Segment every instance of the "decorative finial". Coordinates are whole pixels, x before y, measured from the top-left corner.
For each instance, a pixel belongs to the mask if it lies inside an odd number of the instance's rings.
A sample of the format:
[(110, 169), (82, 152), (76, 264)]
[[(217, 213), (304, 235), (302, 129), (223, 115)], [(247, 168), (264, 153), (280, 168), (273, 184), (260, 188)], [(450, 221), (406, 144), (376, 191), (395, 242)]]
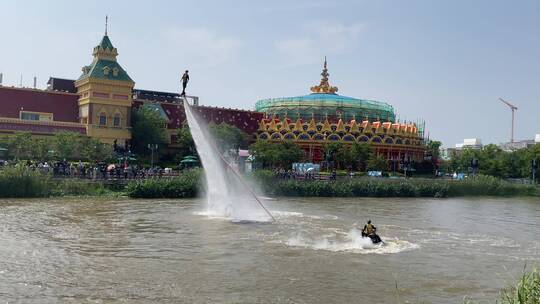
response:
[(108, 34), (108, 15), (106, 15), (105, 30), (105, 36), (109, 35)]
[(328, 79), (329, 75), (327, 67), (327, 60), (325, 55), (325, 58), (323, 68), (321, 75), (322, 76), (320, 84), (316, 86), (311, 87), (311, 91), (315, 93), (325, 93), (334, 94), (339, 90), (337, 89), (339, 88), (330, 86)]

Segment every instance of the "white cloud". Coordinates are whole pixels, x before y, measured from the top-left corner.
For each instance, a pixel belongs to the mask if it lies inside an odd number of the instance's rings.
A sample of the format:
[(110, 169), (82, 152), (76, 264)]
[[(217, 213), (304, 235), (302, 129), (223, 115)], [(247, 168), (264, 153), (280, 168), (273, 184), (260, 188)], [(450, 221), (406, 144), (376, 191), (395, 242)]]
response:
[(203, 28), (170, 28), (163, 31), (162, 35), (167, 44), (168, 51), (174, 53), (178, 56), (183, 57), (183, 60), (191, 62), (195, 65), (204, 66), (208, 67), (218, 65), (229, 60), (234, 56), (241, 45), (241, 41), (235, 37), (223, 35), (217, 32)]
[(360, 35), (364, 27), (362, 24), (353, 24), (349, 25), (339, 24), (320, 24), (316, 25), (312, 25), (307, 28), (306, 33), (303, 37), (290, 38), (278, 41), (275, 44), (276, 50), (283, 55), (285, 66), (309, 64), (320, 61), (321, 57), (328, 55), (338, 55), (353, 51), (358, 47)]

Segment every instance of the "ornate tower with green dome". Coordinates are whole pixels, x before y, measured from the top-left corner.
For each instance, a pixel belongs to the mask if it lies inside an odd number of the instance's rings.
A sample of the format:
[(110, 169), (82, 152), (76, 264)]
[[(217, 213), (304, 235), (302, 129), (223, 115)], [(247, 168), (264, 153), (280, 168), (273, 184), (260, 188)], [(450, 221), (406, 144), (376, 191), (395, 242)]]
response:
[(117, 61), (118, 52), (111, 42), (105, 29), (105, 34), (99, 44), (93, 50), (93, 60), (91, 64), (83, 67), (81, 76), (76, 80), (75, 85), (79, 98), (78, 102), (80, 123), (86, 125), (88, 136), (97, 138), (106, 143), (113, 143), (116, 139), (119, 146), (131, 138), (130, 127), (130, 116), (132, 104), (132, 91), (135, 83)]
[(386, 103), (371, 100), (361, 99), (343, 96), (337, 94), (338, 88), (330, 85), (326, 57), (321, 75), (322, 77), (319, 85), (311, 87), (312, 94), (293, 97), (282, 97), (259, 100), (256, 104), (256, 110), (264, 113), (271, 117), (309, 120), (314, 117), (317, 120), (324, 120), (326, 117), (332, 121), (340, 119), (347, 120), (355, 119), (357, 120), (384, 121), (395, 122), (395, 117), (394, 110), (392, 106)]

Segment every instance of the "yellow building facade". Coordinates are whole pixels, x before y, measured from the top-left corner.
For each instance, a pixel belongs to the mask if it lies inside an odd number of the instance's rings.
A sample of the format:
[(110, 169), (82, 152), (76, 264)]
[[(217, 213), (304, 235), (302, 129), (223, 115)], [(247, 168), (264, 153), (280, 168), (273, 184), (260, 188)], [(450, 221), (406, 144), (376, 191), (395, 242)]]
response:
[(131, 138), (130, 125), (130, 118), (131, 108), (133, 104), (132, 93), (135, 83), (117, 61), (118, 53), (106, 34), (100, 44), (93, 49), (93, 60), (91, 64), (82, 68), (82, 74), (75, 83), (79, 98), (78, 102), (80, 123), (86, 126), (88, 136), (100, 139), (103, 142), (112, 144), (116, 140), (118, 144), (122, 145)]

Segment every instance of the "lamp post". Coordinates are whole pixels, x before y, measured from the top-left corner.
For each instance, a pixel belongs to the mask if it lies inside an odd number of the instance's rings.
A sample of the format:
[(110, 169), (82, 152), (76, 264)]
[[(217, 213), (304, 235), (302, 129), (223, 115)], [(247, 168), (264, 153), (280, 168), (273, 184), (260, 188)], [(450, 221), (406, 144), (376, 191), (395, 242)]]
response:
[(151, 151), (151, 168), (155, 167), (154, 166), (154, 151), (157, 150), (158, 146), (157, 144), (148, 144), (147, 146)]
[(473, 177), (477, 177), (476, 176), (478, 173), (479, 164), (479, 160), (475, 158), (474, 157), (471, 161), (471, 165)]
[(536, 159), (534, 159), (531, 161), (532, 173), (532, 184), (534, 185), (536, 182), (536, 172), (538, 168), (538, 163)]

